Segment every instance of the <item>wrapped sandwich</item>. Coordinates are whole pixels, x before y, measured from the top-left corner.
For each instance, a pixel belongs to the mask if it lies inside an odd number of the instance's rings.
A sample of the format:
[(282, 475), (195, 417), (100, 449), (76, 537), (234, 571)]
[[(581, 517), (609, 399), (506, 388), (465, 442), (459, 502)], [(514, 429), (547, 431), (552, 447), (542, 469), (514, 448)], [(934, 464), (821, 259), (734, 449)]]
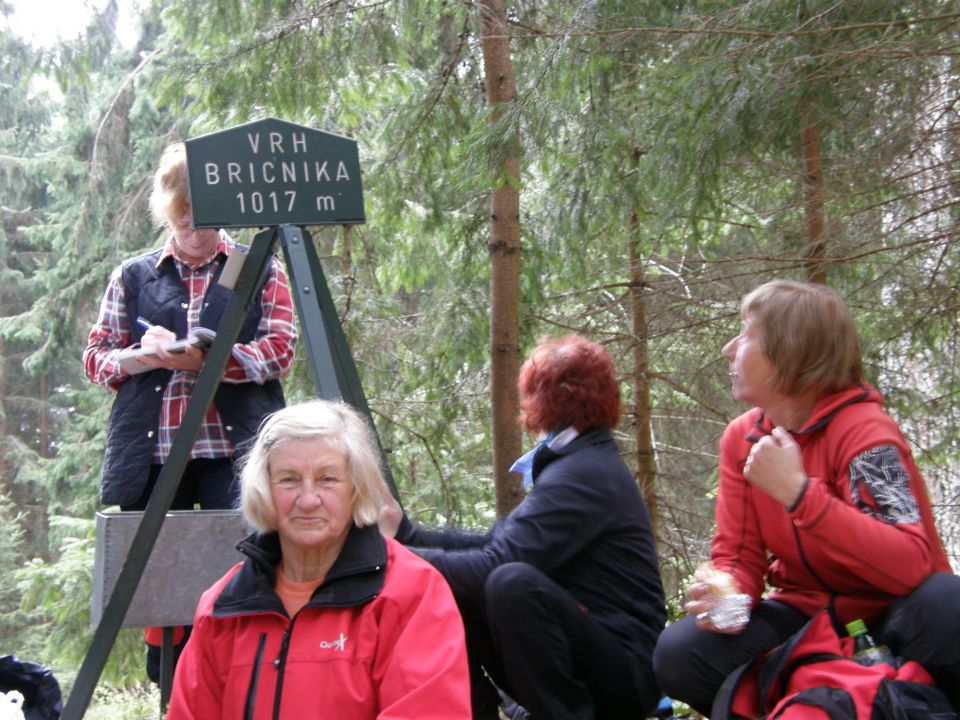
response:
[(711, 561), (699, 565), (694, 574), (696, 580), (705, 584), (710, 588), (709, 593), (712, 598), (709, 610), (698, 615), (699, 620), (709, 618), (715, 629), (726, 632), (738, 632), (744, 628), (749, 620), (750, 608), (750, 596), (740, 592), (731, 574), (719, 569)]
[(738, 589), (731, 574), (717, 568), (711, 560), (700, 565), (696, 570), (694, 574), (694, 578), (710, 587), (710, 593), (717, 596), (728, 596), (735, 595), (739, 593)]

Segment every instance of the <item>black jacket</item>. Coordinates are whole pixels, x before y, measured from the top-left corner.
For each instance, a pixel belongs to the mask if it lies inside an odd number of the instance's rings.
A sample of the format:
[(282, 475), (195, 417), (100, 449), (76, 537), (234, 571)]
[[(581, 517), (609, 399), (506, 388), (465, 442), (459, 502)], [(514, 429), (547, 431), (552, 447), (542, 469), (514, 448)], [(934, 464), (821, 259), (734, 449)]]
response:
[(521, 504), (483, 536), (454, 530), (434, 531), (418, 528), (404, 518), (396, 537), (403, 543), (420, 548), (417, 552), (436, 566), (447, 579), (456, 597), (480, 597), (488, 573), (506, 562), (525, 562), (539, 569), (564, 588), (632, 652), (648, 659), (666, 620), (663, 590), (650, 520), (638, 486), (622, 460), (610, 430), (594, 430), (583, 433), (557, 452), (545, 447), (536, 454), (533, 467), (534, 486)]
[[(163, 394), (173, 373), (163, 368), (130, 376), (120, 387), (111, 410), (103, 472), (101, 498), (103, 504), (129, 505), (139, 498), (144, 489), (155, 446)], [(189, 298), (172, 257), (157, 265), (161, 249), (126, 261), (123, 266), (123, 284), (131, 344), (139, 342), (145, 331), (133, 320), (139, 316), (174, 331), (178, 338), (186, 337), (187, 327), (186, 309)], [(234, 449), (255, 435), (263, 417), (283, 407), (284, 399), (280, 383), (275, 379), (260, 385), (255, 383), (221, 384), (213, 400)], [(219, 266), (206, 294), (200, 316), (200, 325), (214, 330), (218, 328), (232, 293), (218, 283), (224, 261), (218, 259)], [(265, 275), (241, 327), (237, 343), (254, 341), (261, 314), (261, 297)]]

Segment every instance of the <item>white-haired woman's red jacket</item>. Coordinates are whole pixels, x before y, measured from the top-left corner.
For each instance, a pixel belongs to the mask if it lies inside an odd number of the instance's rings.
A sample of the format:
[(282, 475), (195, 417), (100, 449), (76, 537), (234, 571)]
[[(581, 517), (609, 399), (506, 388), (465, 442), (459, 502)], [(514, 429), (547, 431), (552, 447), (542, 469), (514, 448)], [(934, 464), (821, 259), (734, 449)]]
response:
[(308, 604), (290, 619), (274, 590), (275, 568), (281, 557), (277, 534), (250, 536), (239, 547), (248, 557), (202, 595), (192, 635), (178, 663), (168, 720), (247, 720), (323, 718), (342, 720), (467, 720), (471, 719), (469, 678), (462, 623), (454, 599), (444, 579), (433, 567), (372, 527), (351, 529), (341, 554)]

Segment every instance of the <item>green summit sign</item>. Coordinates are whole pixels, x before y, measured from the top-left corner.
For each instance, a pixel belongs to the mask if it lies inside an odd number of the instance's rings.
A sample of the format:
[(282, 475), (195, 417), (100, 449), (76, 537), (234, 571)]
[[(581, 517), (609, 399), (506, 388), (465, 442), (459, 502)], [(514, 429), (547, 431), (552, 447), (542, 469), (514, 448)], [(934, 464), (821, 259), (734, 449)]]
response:
[(194, 227), (267, 227), (281, 225), (357, 224), (365, 221), (357, 142), (346, 137), (273, 118), (268, 118), (187, 140), (186, 144), (190, 197)]

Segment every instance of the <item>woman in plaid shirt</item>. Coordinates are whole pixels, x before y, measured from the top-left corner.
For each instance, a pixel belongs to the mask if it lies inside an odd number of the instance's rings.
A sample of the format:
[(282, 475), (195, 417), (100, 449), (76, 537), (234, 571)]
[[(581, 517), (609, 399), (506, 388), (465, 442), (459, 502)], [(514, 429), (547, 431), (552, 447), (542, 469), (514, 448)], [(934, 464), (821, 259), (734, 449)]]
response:
[[(189, 199), (185, 145), (178, 142), (165, 148), (155, 178), (150, 203), (153, 218), (170, 231), (161, 249), (126, 260), (112, 272), (82, 358), (88, 379), (117, 393), (111, 413), (102, 479), (101, 502), (128, 510), (143, 510), (168, 455), (205, 357), (205, 351), (192, 346), (175, 355), (162, 348), (200, 326), (216, 330), (232, 292), (216, 282), (235, 243), (223, 230), (193, 228)], [(244, 322), (216, 394), (195, 443), (171, 509), (217, 509), (235, 507), (238, 495), (232, 460), (236, 447), (255, 434), (262, 418), (285, 405), (279, 380), (291, 367), (297, 337), (290, 294), (283, 269), (275, 256)], [(123, 349), (137, 346), (156, 349), (156, 356), (138, 358), (145, 371), (131, 374), (121, 366), (118, 356)]]

